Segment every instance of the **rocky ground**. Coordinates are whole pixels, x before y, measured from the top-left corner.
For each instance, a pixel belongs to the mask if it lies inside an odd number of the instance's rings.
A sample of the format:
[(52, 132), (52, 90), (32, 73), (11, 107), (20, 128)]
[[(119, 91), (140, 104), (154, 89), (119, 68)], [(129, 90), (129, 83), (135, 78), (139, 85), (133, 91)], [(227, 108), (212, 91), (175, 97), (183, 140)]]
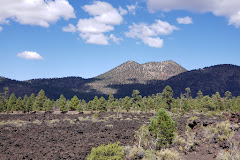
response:
[[(0, 114), (0, 154), (1, 160), (10, 159), (86, 159), (87, 155), (91, 152), (92, 147), (96, 147), (102, 144), (107, 144), (110, 142), (115, 142), (120, 141), (120, 145), (125, 146), (133, 146), (135, 142), (134, 136), (135, 130), (139, 129), (142, 124), (148, 124), (153, 113), (126, 113), (100, 112), (97, 117), (94, 113), (82, 114), (54, 114), (50, 113), (18, 114)], [(173, 117), (177, 121), (178, 133), (179, 136), (186, 141), (183, 143), (174, 143), (171, 147), (177, 150), (182, 158), (188, 160), (199, 159), (216, 159), (219, 151), (229, 149), (224, 142), (219, 142), (215, 140), (212, 137), (208, 138), (208, 133), (202, 128), (209, 126), (215, 126), (221, 122), (229, 119), (232, 125), (237, 125), (240, 121), (240, 114), (224, 114), (226, 115), (212, 116), (197, 115), (193, 116), (188, 115), (181, 117)], [(235, 132), (234, 137), (236, 141), (240, 142), (240, 134), (237, 127), (235, 127), (234, 132)], [(192, 138), (193, 144), (188, 138)], [(188, 133), (186, 131), (188, 127)]]

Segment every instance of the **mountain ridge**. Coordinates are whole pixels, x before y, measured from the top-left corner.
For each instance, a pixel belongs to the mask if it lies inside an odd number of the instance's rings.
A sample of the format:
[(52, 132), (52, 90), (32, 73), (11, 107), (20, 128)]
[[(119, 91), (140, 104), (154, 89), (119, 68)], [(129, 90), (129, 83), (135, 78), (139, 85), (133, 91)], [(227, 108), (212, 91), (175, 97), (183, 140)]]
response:
[[(133, 89), (138, 89), (144, 97), (145, 96), (155, 94), (161, 92), (166, 85), (169, 85), (173, 88), (174, 96), (179, 96), (180, 94), (185, 92), (185, 88), (190, 87), (193, 96), (196, 96), (197, 91), (200, 90), (205, 94), (209, 94), (210, 95), (218, 91), (222, 96), (227, 89), (235, 96), (240, 96), (240, 66), (228, 64), (224, 64), (207, 67), (179, 73), (164, 80), (160, 80), (153, 76), (155, 78), (147, 79), (133, 79), (129, 80), (127, 76), (122, 79), (127, 81), (123, 83), (119, 80), (114, 82), (117, 76), (105, 74), (113, 70), (115, 74), (115, 71), (122, 67), (128, 68), (129, 66), (134, 67), (138, 66), (137, 71), (133, 70), (138, 73), (144, 72), (149, 70), (155, 73), (160, 73), (159, 68), (160, 64), (164, 64), (157, 62), (151, 62), (140, 64), (133, 61), (128, 61), (110, 70), (93, 78), (87, 79), (80, 77), (47, 78), (39, 79), (33, 79), (25, 81), (20, 81), (8, 79), (9, 78), (0, 77), (0, 92), (2, 92), (3, 87), (9, 86), (10, 92), (22, 97), (27, 93), (28, 97), (31, 93), (37, 94), (41, 88), (45, 91), (47, 96), (53, 99), (58, 99), (61, 93), (67, 98), (72, 98), (75, 94), (80, 98), (88, 100), (92, 99), (95, 96), (103, 96), (107, 97), (109, 93), (113, 93), (118, 98), (131, 95)], [(169, 64), (177, 63), (173, 61), (165, 61)], [(119, 70), (125, 74), (126, 70)], [(156, 69), (159, 72), (154, 72)], [(115, 79), (110, 79), (115, 76)], [(169, 70), (174, 69), (170, 67)], [(155, 65), (156, 67), (150, 66)]]

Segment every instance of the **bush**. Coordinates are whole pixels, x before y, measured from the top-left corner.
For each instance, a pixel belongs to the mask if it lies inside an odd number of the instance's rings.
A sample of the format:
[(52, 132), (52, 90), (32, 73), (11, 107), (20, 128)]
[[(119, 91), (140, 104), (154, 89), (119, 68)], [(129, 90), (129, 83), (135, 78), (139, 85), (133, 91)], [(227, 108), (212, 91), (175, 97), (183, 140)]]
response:
[(172, 119), (170, 115), (166, 112), (166, 110), (161, 108), (157, 113), (157, 117), (152, 117), (151, 120), (150, 124), (148, 128), (154, 138), (155, 138), (157, 142), (156, 147), (160, 147), (165, 146), (172, 143), (172, 141), (174, 137), (174, 133), (176, 130), (175, 123)]
[(157, 152), (157, 160), (181, 160), (181, 157), (180, 157), (178, 152), (176, 150), (170, 149), (166, 149), (164, 150), (159, 151), (161, 152)]
[(139, 130), (135, 131), (135, 135), (134, 136), (137, 141), (138, 148), (141, 148), (142, 146), (146, 147), (148, 143), (149, 130), (148, 129), (146, 125), (144, 123), (140, 128)]
[(98, 113), (96, 113), (92, 116), (95, 118), (98, 118), (99, 117)]
[(225, 121), (223, 122), (222, 122), (216, 125), (216, 128), (213, 128), (211, 129), (215, 136), (218, 140), (225, 143), (229, 141), (234, 135), (236, 133), (231, 130), (231, 125), (229, 121)]
[(119, 142), (115, 143), (111, 143), (107, 145), (103, 145), (99, 146), (96, 148), (92, 148), (91, 152), (87, 159), (88, 160), (122, 160), (124, 155), (123, 147), (119, 146)]

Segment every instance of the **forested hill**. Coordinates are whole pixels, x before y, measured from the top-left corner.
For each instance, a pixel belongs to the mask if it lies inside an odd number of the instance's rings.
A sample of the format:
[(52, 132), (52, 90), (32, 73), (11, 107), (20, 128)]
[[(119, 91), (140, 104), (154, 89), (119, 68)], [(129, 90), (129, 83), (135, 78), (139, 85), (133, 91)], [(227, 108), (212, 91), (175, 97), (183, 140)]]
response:
[[(132, 91), (136, 89), (140, 91), (141, 95), (150, 95), (158, 93), (162, 91), (166, 85), (170, 85), (174, 92), (174, 97), (178, 96), (182, 93), (185, 93), (185, 88), (190, 87), (193, 97), (200, 89), (204, 95), (211, 95), (218, 91), (222, 96), (225, 91), (231, 91), (233, 96), (240, 96), (240, 67), (233, 65), (218, 65), (197, 70), (187, 71), (177, 65), (172, 65), (180, 70), (176, 71), (170, 65), (168, 69), (162, 69), (167, 73), (175, 73), (180, 71), (184, 71), (166, 80), (159, 80), (159, 76), (154, 76), (157, 75), (161, 75), (162, 72), (158, 71), (157, 67), (152, 67), (151, 72), (147, 69), (139, 69), (138, 66), (142, 67), (142, 65), (150, 66), (155, 63), (159, 66), (159, 62), (154, 62), (144, 64), (140, 64), (130, 61), (115, 68), (97, 77), (89, 79), (84, 79), (80, 77), (53, 78), (51, 79), (37, 79), (26, 81), (18, 81), (0, 77), (0, 92), (2, 92), (3, 87), (9, 87), (9, 90), (17, 95), (23, 97), (26, 93), (29, 97), (31, 93), (37, 94), (42, 88), (49, 98), (56, 99), (62, 94), (67, 98), (71, 98), (75, 95), (82, 99), (91, 100), (95, 95), (108, 97), (106, 96), (111, 92), (115, 94), (114, 96), (119, 98), (131, 95)], [(123, 80), (124, 78), (120, 77), (116, 78), (115, 76), (120, 76), (119, 69), (127, 67), (132, 69), (128, 72), (133, 74), (131, 81), (122, 82), (121, 80), (113, 81), (118, 78)], [(146, 71), (152, 73), (153, 77), (148, 79), (143, 80), (141, 75)], [(126, 73), (122, 73), (122, 76), (127, 76)], [(176, 62), (170, 62), (171, 64)]]
[(204, 95), (211, 95), (215, 93), (216, 92), (220, 92), (221, 96), (222, 94), (223, 96), (226, 91), (230, 91), (234, 96), (240, 96), (240, 66), (239, 66), (227, 64), (223, 65), (217, 65), (196, 70), (185, 72), (169, 79), (163, 82), (157, 82), (152, 89), (155, 93), (162, 89), (167, 85), (171, 86), (175, 93), (175, 95), (179, 96), (180, 94), (185, 92), (185, 88), (190, 87), (193, 96), (197, 95), (198, 90), (202, 91)]

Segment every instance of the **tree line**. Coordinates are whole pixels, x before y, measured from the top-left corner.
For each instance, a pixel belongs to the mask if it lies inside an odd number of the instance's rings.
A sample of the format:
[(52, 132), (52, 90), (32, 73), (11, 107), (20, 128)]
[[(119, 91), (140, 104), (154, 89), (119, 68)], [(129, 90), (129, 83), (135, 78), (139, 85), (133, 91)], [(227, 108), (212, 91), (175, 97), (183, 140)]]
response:
[(191, 88), (186, 88), (184, 93), (181, 94), (180, 97), (176, 98), (173, 97), (173, 91), (170, 86), (166, 86), (161, 93), (150, 95), (152, 96), (141, 96), (139, 90), (133, 90), (132, 95), (117, 99), (111, 93), (106, 100), (104, 97), (98, 97), (96, 96), (91, 100), (87, 102), (83, 99), (80, 99), (76, 96), (70, 99), (66, 99), (63, 94), (56, 101), (48, 98), (45, 94), (44, 90), (40, 90), (36, 97), (33, 93), (29, 98), (26, 94), (23, 98), (21, 97), (16, 97), (14, 93), (9, 96), (9, 90), (6, 86), (3, 93), (0, 93), (0, 112), (5, 112), (22, 111), (26, 112), (35, 111), (52, 111), (54, 107), (58, 107), (62, 112), (71, 111), (76, 111), (80, 112), (85, 111), (117, 111), (121, 110), (132, 111), (140, 111), (147, 112), (153, 110), (157, 111), (162, 108), (174, 112), (179, 112), (183, 114), (191, 110), (197, 110), (201, 112), (214, 111), (224, 111), (229, 110), (235, 112), (240, 111), (240, 96), (236, 97), (232, 96), (231, 92), (228, 91), (227, 90), (222, 98), (218, 91), (212, 95), (205, 95), (199, 90), (197, 95), (194, 99), (191, 95)]

